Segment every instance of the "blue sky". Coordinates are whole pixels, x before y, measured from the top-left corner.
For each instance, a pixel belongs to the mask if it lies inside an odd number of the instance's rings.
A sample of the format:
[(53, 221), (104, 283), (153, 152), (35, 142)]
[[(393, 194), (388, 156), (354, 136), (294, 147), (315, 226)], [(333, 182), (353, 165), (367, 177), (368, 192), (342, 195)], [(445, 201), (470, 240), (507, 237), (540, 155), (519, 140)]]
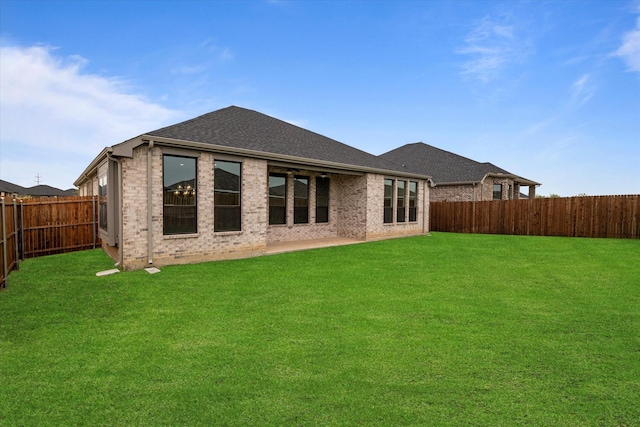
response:
[(537, 194), (560, 196), (640, 193), (640, 1), (597, 0), (549, 1), (373, 1), (55, 1), (1, 0), (0, 9), (0, 178), (25, 186), (34, 186), (37, 173), (45, 184), (67, 189), (101, 149), (146, 132), (230, 105), (254, 109), (378, 155), (404, 144), (420, 141), (483, 162), (491, 162), (511, 172), (542, 183)]

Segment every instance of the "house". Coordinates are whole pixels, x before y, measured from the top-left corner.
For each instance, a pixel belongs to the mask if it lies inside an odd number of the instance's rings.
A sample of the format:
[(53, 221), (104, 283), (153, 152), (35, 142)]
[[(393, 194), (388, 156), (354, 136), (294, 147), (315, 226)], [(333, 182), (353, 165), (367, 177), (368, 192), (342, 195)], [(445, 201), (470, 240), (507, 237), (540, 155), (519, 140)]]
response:
[(522, 197), (521, 188), (528, 187), (528, 198), (534, 198), (536, 188), (540, 183), (516, 175), (487, 162), (481, 163), (439, 148), (419, 142), (402, 146), (381, 155), (381, 158), (400, 164), (408, 171), (413, 173), (430, 175), (435, 185), (430, 191), (430, 201), (473, 201), (518, 199)]
[(99, 195), (99, 230), (104, 249), (125, 270), (154, 266), (245, 257), (268, 253), (269, 248), (280, 243), (320, 239), (347, 239), (361, 241), (429, 233), (429, 175), (412, 172), (395, 163), (294, 125), (252, 110), (231, 106), (170, 126), (149, 132), (103, 150), (89, 165), (75, 182), (80, 195)]
[(31, 187), (23, 187), (4, 180), (0, 180), (0, 196), (5, 197), (17, 198), (24, 197), (59, 197), (76, 196), (76, 189), (63, 190), (46, 185), (39, 185)]

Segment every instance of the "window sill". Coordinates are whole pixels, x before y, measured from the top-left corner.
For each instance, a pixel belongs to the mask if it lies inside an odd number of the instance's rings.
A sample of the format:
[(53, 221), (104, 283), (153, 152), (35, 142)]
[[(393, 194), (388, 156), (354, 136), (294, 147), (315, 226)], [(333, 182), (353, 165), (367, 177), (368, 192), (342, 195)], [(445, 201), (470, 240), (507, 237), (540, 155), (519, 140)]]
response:
[(233, 231), (219, 231), (215, 232), (214, 230), (214, 235), (217, 236), (231, 236), (244, 234), (242, 230), (235, 230)]
[(200, 234), (196, 233), (188, 233), (186, 234), (165, 235), (163, 235), (163, 240), (168, 240), (185, 239), (198, 238)]

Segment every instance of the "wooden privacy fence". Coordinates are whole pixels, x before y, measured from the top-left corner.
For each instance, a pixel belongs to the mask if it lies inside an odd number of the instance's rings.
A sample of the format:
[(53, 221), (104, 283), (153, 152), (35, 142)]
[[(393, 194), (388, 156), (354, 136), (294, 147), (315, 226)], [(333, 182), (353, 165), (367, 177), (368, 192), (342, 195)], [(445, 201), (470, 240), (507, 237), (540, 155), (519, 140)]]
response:
[(640, 238), (640, 194), (627, 196), (594, 196), (563, 198), (541, 198), (497, 201), (459, 202), (430, 202), (430, 230), (437, 231), (472, 233), (576, 237), (629, 238)]
[(97, 233), (97, 223), (98, 205), (96, 197), (66, 197), (62, 198), (25, 199), (21, 200), (2, 198), (0, 213), (0, 286), (5, 288), (7, 275), (14, 269), (18, 268), (18, 260), (40, 256), (95, 248), (100, 244)]

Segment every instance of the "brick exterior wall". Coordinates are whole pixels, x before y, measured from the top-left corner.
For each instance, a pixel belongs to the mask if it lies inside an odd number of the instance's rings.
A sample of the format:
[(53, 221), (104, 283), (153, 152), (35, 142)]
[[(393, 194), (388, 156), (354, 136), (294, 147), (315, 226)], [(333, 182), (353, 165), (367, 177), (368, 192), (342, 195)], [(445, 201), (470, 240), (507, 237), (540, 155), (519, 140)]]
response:
[[(122, 235), (120, 239), (120, 251), (109, 251), (122, 256), (124, 270), (140, 269), (149, 266), (149, 254), (154, 266), (189, 263), (247, 257), (265, 254), (268, 243), (335, 237), (343, 237), (364, 240), (423, 234), (428, 233), (428, 210), (429, 188), (426, 182), (418, 181), (418, 219), (414, 222), (383, 224), (384, 176), (375, 174), (354, 175), (330, 173), (329, 222), (317, 224), (315, 220), (315, 184), (320, 172), (300, 170), (294, 174), (309, 177), (309, 224), (294, 224), (293, 175), (287, 177), (287, 224), (269, 226), (268, 221), (268, 176), (270, 172), (287, 172), (281, 168), (269, 166), (266, 160), (248, 158), (226, 159), (242, 162), (242, 231), (214, 233), (214, 160), (217, 154), (205, 152), (183, 152), (187, 155), (197, 158), (197, 233), (184, 235), (163, 235), (163, 153), (180, 154), (174, 150), (158, 146), (151, 149), (152, 166), (151, 183), (147, 177), (147, 145), (134, 148), (133, 158), (122, 158)], [(152, 254), (148, 253), (148, 234), (152, 232), (153, 248)], [(148, 185), (152, 190), (152, 205), (148, 206)], [(153, 220), (148, 224), (148, 211), (150, 207)]]
[[(197, 171), (197, 234), (163, 235), (163, 148), (155, 146), (152, 150), (152, 218), (153, 250), (152, 257), (153, 265), (157, 266), (246, 257), (263, 254), (266, 250), (267, 201), (266, 192), (267, 161), (251, 159), (237, 159), (242, 161), (242, 188), (241, 192), (242, 218), (242, 231), (226, 232), (214, 232), (214, 188), (213, 175), (214, 155), (210, 153), (189, 153), (198, 156)], [(123, 164), (123, 232), (122, 246), (124, 268), (128, 270), (142, 268), (149, 265), (148, 243), (147, 192), (147, 146), (135, 148), (133, 159), (124, 159)]]
[[(316, 223), (315, 201), (316, 197), (316, 178), (320, 176), (320, 172), (310, 171), (298, 171), (289, 175), (286, 180), (287, 186), (287, 200), (286, 204), (287, 208), (286, 217), (287, 224), (279, 225), (267, 225), (267, 244), (279, 242), (326, 238), (338, 236), (337, 223), (339, 191), (335, 184), (337, 180), (335, 175), (330, 175), (329, 200), (329, 223)], [(309, 222), (306, 224), (294, 224), (294, 176), (304, 176), (309, 178)], [(266, 198), (265, 202), (268, 207), (268, 174), (265, 174), (261, 181), (264, 181), (263, 192)], [(268, 173), (273, 173), (286, 174), (286, 169), (274, 167), (268, 167)]]
[(520, 199), (521, 186), (511, 178), (501, 178), (488, 176), (484, 178), (481, 182), (476, 184), (452, 185), (442, 185), (432, 188), (430, 201), (486, 201), (493, 200), (493, 184), (502, 184), (502, 200)]
[[(396, 222), (396, 200), (393, 201), (394, 208), (393, 213), (394, 223), (384, 223), (384, 213), (383, 209), (384, 201), (384, 178), (392, 178), (396, 187), (398, 179), (410, 181), (405, 178), (390, 177), (374, 174), (367, 174), (367, 187), (368, 191), (367, 204), (366, 239), (368, 240), (424, 234), (428, 234), (428, 211), (429, 189), (428, 184), (424, 181), (417, 181), (418, 185), (417, 192), (417, 220), (414, 222), (409, 222), (407, 216), (407, 222)], [(396, 188), (394, 188), (394, 195), (398, 194)]]
[(366, 240), (367, 236), (367, 221), (368, 213), (367, 209), (368, 191), (368, 175), (357, 176), (347, 175), (340, 175), (334, 180), (338, 195), (337, 201), (338, 233), (339, 236), (353, 239)]

